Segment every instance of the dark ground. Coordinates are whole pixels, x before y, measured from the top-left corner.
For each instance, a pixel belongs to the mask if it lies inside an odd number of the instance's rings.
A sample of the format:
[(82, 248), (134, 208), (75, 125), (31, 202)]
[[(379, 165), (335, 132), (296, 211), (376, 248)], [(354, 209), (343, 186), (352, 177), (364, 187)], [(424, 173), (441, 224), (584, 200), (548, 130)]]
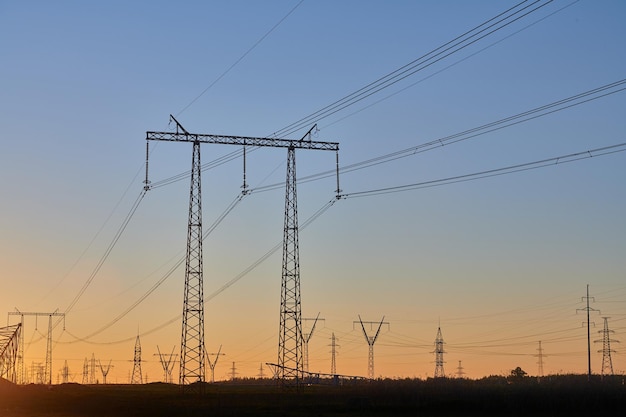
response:
[(273, 383), (262, 385), (252, 380), (204, 385), (204, 394), (182, 393), (179, 386), (163, 384), (129, 385), (93, 385), (65, 384), (48, 387), (41, 385), (16, 386), (0, 380), (0, 417), (135, 417), (240, 416), (244, 417), (261, 416), (285, 417), (340, 416), (436, 416), (455, 417), (478, 416), (578, 416), (597, 415), (602, 412), (617, 412), (618, 416), (626, 407), (626, 388), (622, 377), (588, 382), (586, 376), (545, 377), (539, 384), (533, 377), (512, 381), (502, 377), (491, 377), (476, 381), (456, 379), (349, 381), (340, 386), (309, 385), (300, 389), (279, 387)]

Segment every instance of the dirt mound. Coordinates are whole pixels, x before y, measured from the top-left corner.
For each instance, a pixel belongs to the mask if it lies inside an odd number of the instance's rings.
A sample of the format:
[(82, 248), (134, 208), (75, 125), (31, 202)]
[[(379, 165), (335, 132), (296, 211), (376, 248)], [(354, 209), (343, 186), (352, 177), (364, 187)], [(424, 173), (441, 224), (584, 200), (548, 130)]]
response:
[(13, 388), (16, 386), (15, 384), (1, 377), (0, 378), (0, 390), (12, 389)]

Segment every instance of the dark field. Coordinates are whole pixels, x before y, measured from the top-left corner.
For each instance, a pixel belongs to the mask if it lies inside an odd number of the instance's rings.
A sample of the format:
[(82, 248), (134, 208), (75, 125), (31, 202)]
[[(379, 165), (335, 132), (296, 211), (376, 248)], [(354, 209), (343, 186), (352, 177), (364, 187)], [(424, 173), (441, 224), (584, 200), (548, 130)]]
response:
[(309, 385), (299, 389), (277, 387), (274, 383), (262, 385), (253, 380), (228, 383), (206, 384), (204, 394), (181, 393), (180, 386), (161, 384), (131, 385), (92, 385), (66, 384), (49, 387), (38, 385), (16, 386), (0, 380), (0, 417), (31, 417), (48, 416), (61, 417), (148, 416), (153, 417), (198, 416), (393, 416), (588, 416), (610, 411), (621, 415), (626, 408), (626, 388), (622, 377), (588, 382), (586, 376), (562, 376), (547, 378), (538, 383), (536, 379), (528, 378), (513, 382), (501, 377), (491, 377), (476, 381), (447, 379), (427, 380), (387, 380), (347, 382), (340, 386)]

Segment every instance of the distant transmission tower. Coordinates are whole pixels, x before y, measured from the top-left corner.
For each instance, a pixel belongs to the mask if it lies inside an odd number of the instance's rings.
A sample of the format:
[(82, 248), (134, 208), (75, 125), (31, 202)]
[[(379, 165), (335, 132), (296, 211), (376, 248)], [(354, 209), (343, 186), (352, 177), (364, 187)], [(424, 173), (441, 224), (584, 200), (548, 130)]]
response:
[(141, 345), (139, 335), (137, 335), (134, 351), (133, 368), (130, 384), (142, 384), (143, 382), (142, 376), (141, 359)]
[(265, 377), (264, 372), (263, 365), (262, 363), (260, 364), (259, 373), (258, 372), (257, 376), (259, 379), (263, 379)]
[[(283, 236), (283, 255), (279, 338), (277, 371), (278, 377), (284, 385), (287, 380), (299, 385), (303, 375), (303, 346), (301, 313), (298, 230), (295, 164), (295, 149), (322, 150), (334, 150), (337, 155), (337, 194), (339, 194), (338, 167), (338, 143), (311, 141), (311, 133), (315, 126), (300, 140), (200, 134), (190, 133), (170, 114), (170, 121), (176, 122), (176, 132), (146, 132), (147, 141), (152, 140), (193, 143), (193, 147), (186, 264), (182, 339), (181, 344), (180, 385), (205, 381), (204, 356), (204, 306), (202, 268), (202, 236), (200, 176), (201, 172), (200, 155), (200, 143), (236, 145), (243, 146), (244, 154), (244, 194), (246, 189), (245, 178), (245, 146), (288, 148), (288, 153), (284, 227)], [(146, 156), (146, 171), (145, 190), (149, 189), (147, 151)]]
[[(386, 324), (388, 327), (390, 323), (384, 322), (384, 316), (378, 324), (378, 328), (374, 336), (369, 336), (365, 328), (364, 324), (370, 324), (370, 327), (377, 323), (375, 322), (363, 322), (359, 314), (359, 322), (361, 326), (364, 336), (369, 347), (368, 358), (368, 375), (369, 379), (374, 379), (375, 375), (374, 370), (374, 345), (379, 335), (382, 325)], [(353, 325), (357, 323), (356, 320)]]
[(85, 358), (83, 366), (82, 383), (83, 384), (88, 384), (89, 382), (89, 369), (88, 360), (89, 359)]
[(102, 374), (103, 378), (103, 384), (107, 384), (107, 376), (112, 366), (111, 363), (112, 360), (110, 360), (107, 366), (102, 366), (101, 362), (98, 359), (98, 364)]
[(313, 324), (309, 333), (303, 333), (304, 357), (304, 371), (307, 372), (309, 371), (309, 355), (308, 344), (314, 332), (316, 324), (318, 319), (324, 321), (326, 319), (319, 319), (319, 312), (315, 319), (309, 318), (302, 318), (302, 322), (313, 321)]
[(0, 327), (0, 380), (5, 379), (13, 383), (18, 383), (21, 377), (18, 377), (18, 369), (16, 365), (18, 361), (19, 349), (20, 344), (22, 323), (17, 323), (17, 324), (4, 327)]
[(444, 342), (441, 331), (440, 327), (438, 328), (437, 334), (435, 342), (435, 365), (436, 363), (434, 377), (437, 378), (441, 378), (445, 377), (444, 368), (444, 354), (445, 352), (443, 346), (445, 342)]
[[(217, 353), (210, 353), (206, 354), (208, 363), (211, 371), (211, 383), (214, 383), (214, 373), (216, 365), (220, 356), (225, 354), (221, 352), (222, 345), (220, 345), (220, 346)], [(215, 360), (212, 362), (210, 358), (210, 356), (215, 356)]]
[(587, 283), (586, 290), (586, 297), (581, 298), (586, 301), (586, 308), (576, 310), (577, 312), (581, 310), (586, 312), (587, 342), (588, 376), (588, 381), (590, 381), (592, 372), (591, 369), (591, 349), (590, 326), (590, 311), (598, 312), (600, 311), (589, 307), (589, 301), (594, 298), (589, 296), (589, 286)]
[(90, 362), (89, 382), (91, 384), (96, 384), (96, 362), (95, 355), (93, 352), (92, 355)]
[(462, 366), (462, 363), (459, 359), (458, 363), (457, 372), (457, 378), (463, 378), (465, 374), (464, 369)]
[(64, 365), (61, 372), (62, 379), (62, 383), (65, 384), (69, 382), (69, 368), (67, 362), (67, 360), (65, 360)]
[(336, 344), (336, 338), (334, 332), (332, 333), (331, 342), (331, 369), (330, 373), (333, 375), (336, 375), (336, 349), (339, 345)]
[(173, 368), (175, 361), (177, 355), (173, 353), (176, 347), (174, 346), (170, 354), (162, 354), (157, 344), (158, 354), (155, 354), (155, 356), (158, 355), (161, 364), (163, 368), (164, 376), (164, 383), (172, 383), (172, 374)]
[[(20, 319), (19, 328), (21, 331), (17, 334), (18, 338), (17, 343), (17, 358), (15, 371), (16, 375), (15, 382), (18, 384), (25, 384), (27, 378), (25, 374), (26, 370), (24, 364), (24, 316), (16, 307), (15, 312), (9, 312), (7, 316), (16, 315), (20, 315)], [(7, 317), (7, 325), (9, 320), (9, 317)]]
[(615, 332), (609, 329), (608, 322), (609, 317), (603, 317), (604, 322), (604, 326), (603, 330), (598, 332), (602, 334), (603, 338), (594, 342), (602, 342), (602, 349), (597, 351), (602, 353), (602, 369), (601, 374), (603, 377), (608, 375), (613, 376), (614, 374), (611, 355), (611, 352), (616, 352), (611, 349), (610, 343), (619, 341), (610, 338), (610, 334)]
[(541, 341), (538, 341), (538, 350), (537, 348), (538, 353), (534, 356), (538, 357), (537, 365), (538, 363), (538, 379), (542, 378), (544, 376), (543, 361), (544, 355), (541, 343)]
[(18, 373), (20, 366), (20, 357), (21, 358), (22, 373), (23, 371), (23, 339), (24, 335), (23, 326), (23, 316), (33, 316), (37, 317), (44, 316), (48, 316), (48, 327), (47, 340), (46, 359), (42, 383), (50, 385), (52, 384), (52, 333), (53, 327), (52, 325), (53, 317), (61, 317), (63, 320), (63, 330), (65, 330), (65, 313), (59, 313), (58, 309), (51, 313), (37, 312), (22, 312), (16, 309), (16, 312), (9, 312), (8, 315), (17, 315), (21, 316), (21, 323), (22, 329), (21, 333), (22, 341), (21, 340), (18, 356)]
[(238, 373), (236, 372), (235, 361), (232, 362), (231, 373), (231, 380), (235, 380)]

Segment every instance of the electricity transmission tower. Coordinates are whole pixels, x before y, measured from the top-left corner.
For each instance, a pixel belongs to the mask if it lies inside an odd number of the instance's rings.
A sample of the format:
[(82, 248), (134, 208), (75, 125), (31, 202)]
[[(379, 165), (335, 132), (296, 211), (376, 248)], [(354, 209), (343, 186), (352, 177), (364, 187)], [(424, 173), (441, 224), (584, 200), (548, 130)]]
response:
[(154, 354), (154, 356), (158, 356), (164, 372), (164, 383), (172, 383), (172, 376), (173, 368), (175, 361), (177, 355), (173, 353), (176, 347), (174, 346), (170, 354), (162, 354), (157, 344), (158, 354)]
[[(59, 313), (58, 309), (51, 313), (37, 312), (21, 312), (16, 309), (16, 311), (7, 313), (10, 315), (18, 315), (22, 317), (20, 322), (23, 327), (24, 316), (35, 316), (36, 320), (36, 324), (35, 329), (37, 329), (37, 318), (43, 316), (48, 316), (48, 322), (47, 345), (46, 352), (46, 358), (44, 372), (43, 383), (50, 385), (52, 384), (52, 330), (53, 328), (52, 323), (53, 317), (63, 317), (63, 330), (65, 330), (65, 313)], [(18, 358), (18, 372), (22, 372), (22, 380), (23, 378), (23, 366), (24, 344), (24, 333), (22, 330)]]
[(82, 384), (86, 384), (89, 382), (88, 375), (89, 369), (88, 364), (88, 360), (89, 359), (85, 358), (83, 366), (82, 380)]
[(43, 384), (45, 383), (44, 378), (44, 366), (40, 363), (35, 363), (33, 362), (30, 367), (31, 383), (38, 384)]
[(610, 334), (615, 332), (609, 329), (608, 322), (609, 317), (603, 317), (604, 322), (604, 326), (603, 330), (597, 332), (602, 334), (602, 339), (594, 341), (602, 343), (602, 349), (597, 351), (602, 353), (602, 367), (601, 376), (609, 375), (613, 376), (614, 374), (611, 355), (611, 352), (616, 352), (611, 349), (610, 342), (620, 342), (610, 338)]
[(112, 366), (111, 363), (112, 360), (111, 359), (106, 367), (103, 367), (100, 361), (101, 360), (98, 360), (98, 364), (102, 374), (103, 378), (103, 384), (107, 384), (107, 376)]
[(235, 361), (232, 362), (231, 373), (231, 380), (235, 381), (234, 380), (236, 379), (236, 375), (239, 374), (236, 372)]
[[(313, 321), (313, 324), (309, 333), (303, 333), (304, 358), (304, 371), (307, 372), (309, 371), (309, 355), (308, 344), (314, 332), (316, 324), (319, 318), (319, 312), (316, 318), (302, 318), (302, 322)], [(319, 319), (323, 321), (326, 319)]]
[(339, 345), (336, 344), (336, 338), (334, 332), (332, 332), (331, 341), (331, 369), (330, 373), (333, 375), (336, 375), (336, 349)]
[(537, 365), (538, 363), (538, 380), (544, 376), (543, 361), (544, 356), (541, 341), (538, 341), (538, 350), (537, 348), (538, 353), (533, 356), (537, 356), (538, 358)]
[(445, 352), (443, 346), (445, 342), (444, 342), (441, 331), (440, 326), (438, 328), (437, 335), (435, 341), (435, 365), (436, 363), (434, 377), (437, 378), (441, 378), (445, 377), (444, 368), (444, 354)]
[(462, 366), (462, 361), (459, 360), (457, 370), (457, 378), (463, 378), (463, 375), (465, 375), (464, 369)]
[(0, 328), (0, 377), (5, 379), (14, 383), (23, 383), (23, 376), (19, 375), (16, 364), (19, 362), (19, 355), (20, 335), (22, 327), (22, 323), (16, 323), (18, 324)]
[[(226, 355), (222, 353), (221, 352), (222, 345), (220, 345), (220, 346), (217, 353), (210, 353), (206, 354), (207, 359), (211, 372), (211, 383), (214, 383), (214, 371), (218, 360), (220, 355)], [(215, 361), (211, 362), (210, 356), (215, 356)]]
[[(389, 323), (384, 321), (384, 315), (379, 323), (369, 321), (363, 322), (359, 314), (359, 322), (361, 326), (365, 339), (368, 344), (369, 348), (368, 359), (368, 375), (369, 379), (374, 379), (374, 344), (379, 336), (382, 325), (385, 324), (389, 327)], [(374, 336), (369, 336), (365, 328), (364, 324), (369, 324), (371, 329), (374, 324), (378, 324), (378, 328)], [(358, 322), (354, 321), (353, 326)]]
[(586, 296), (581, 298), (586, 301), (586, 308), (581, 309), (577, 309), (576, 312), (581, 310), (586, 312), (586, 316), (587, 320), (586, 319), (587, 335), (587, 348), (588, 370), (588, 381), (592, 380), (591, 379), (591, 350), (590, 327), (590, 312), (592, 311), (600, 313), (599, 310), (594, 309), (589, 307), (589, 301), (594, 298), (589, 296), (589, 286), (587, 283), (586, 290)]
[(130, 382), (132, 384), (142, 384), (143, 382), (142, 376), (141, 361), (141, 347), (139, 335), (137, 335), (134, 351), (133, 368), (132, 374)]
[[(311, 141), (311, 132), (315, 126), (299, 140), (202, 134), (190, 134), (171, 114), (169, 119), (176, 123), (176, 132), (146, 132), (146, 140), (193, 143), (193, 148), (188, 225), (186, 265), (179, 380), (181, 385), (205, 381), (204, 356), (204, 313), (201, 206), (201, 178), (200, 143), (236, 145), (243, 146), (244, 154), (244, 193), (246, 189), (245, 178), (245, 154), (246, 146), (287, 148), (288, 152), (283, 240), (283, 250), (278, 358), (278, 377), (282, 382), (291, 381), (298, 385), (303, 375), (303, 348), (301, 314), (299, 251), (297, 210), (295, 149), (318, 150), (330, 150), (336, 152), (337, 177), (337, 194), (339, 194), (338, 165), (338, 143)], [(145, 189), (149, 190), (148, 171), (148, 149), (146, 155), (146, 172)]]
[(61, 372), (62, 382), (63, 383), (65, 384), (69, 382), (69, 368), (67, 362), (67, 360), (65, 360), (64, 365)]
[(90, 362), (89, 379), (89, 383), (92, 384), (96, 384), (96, 362), (95, 355), (93, 352), (92, 355)]

